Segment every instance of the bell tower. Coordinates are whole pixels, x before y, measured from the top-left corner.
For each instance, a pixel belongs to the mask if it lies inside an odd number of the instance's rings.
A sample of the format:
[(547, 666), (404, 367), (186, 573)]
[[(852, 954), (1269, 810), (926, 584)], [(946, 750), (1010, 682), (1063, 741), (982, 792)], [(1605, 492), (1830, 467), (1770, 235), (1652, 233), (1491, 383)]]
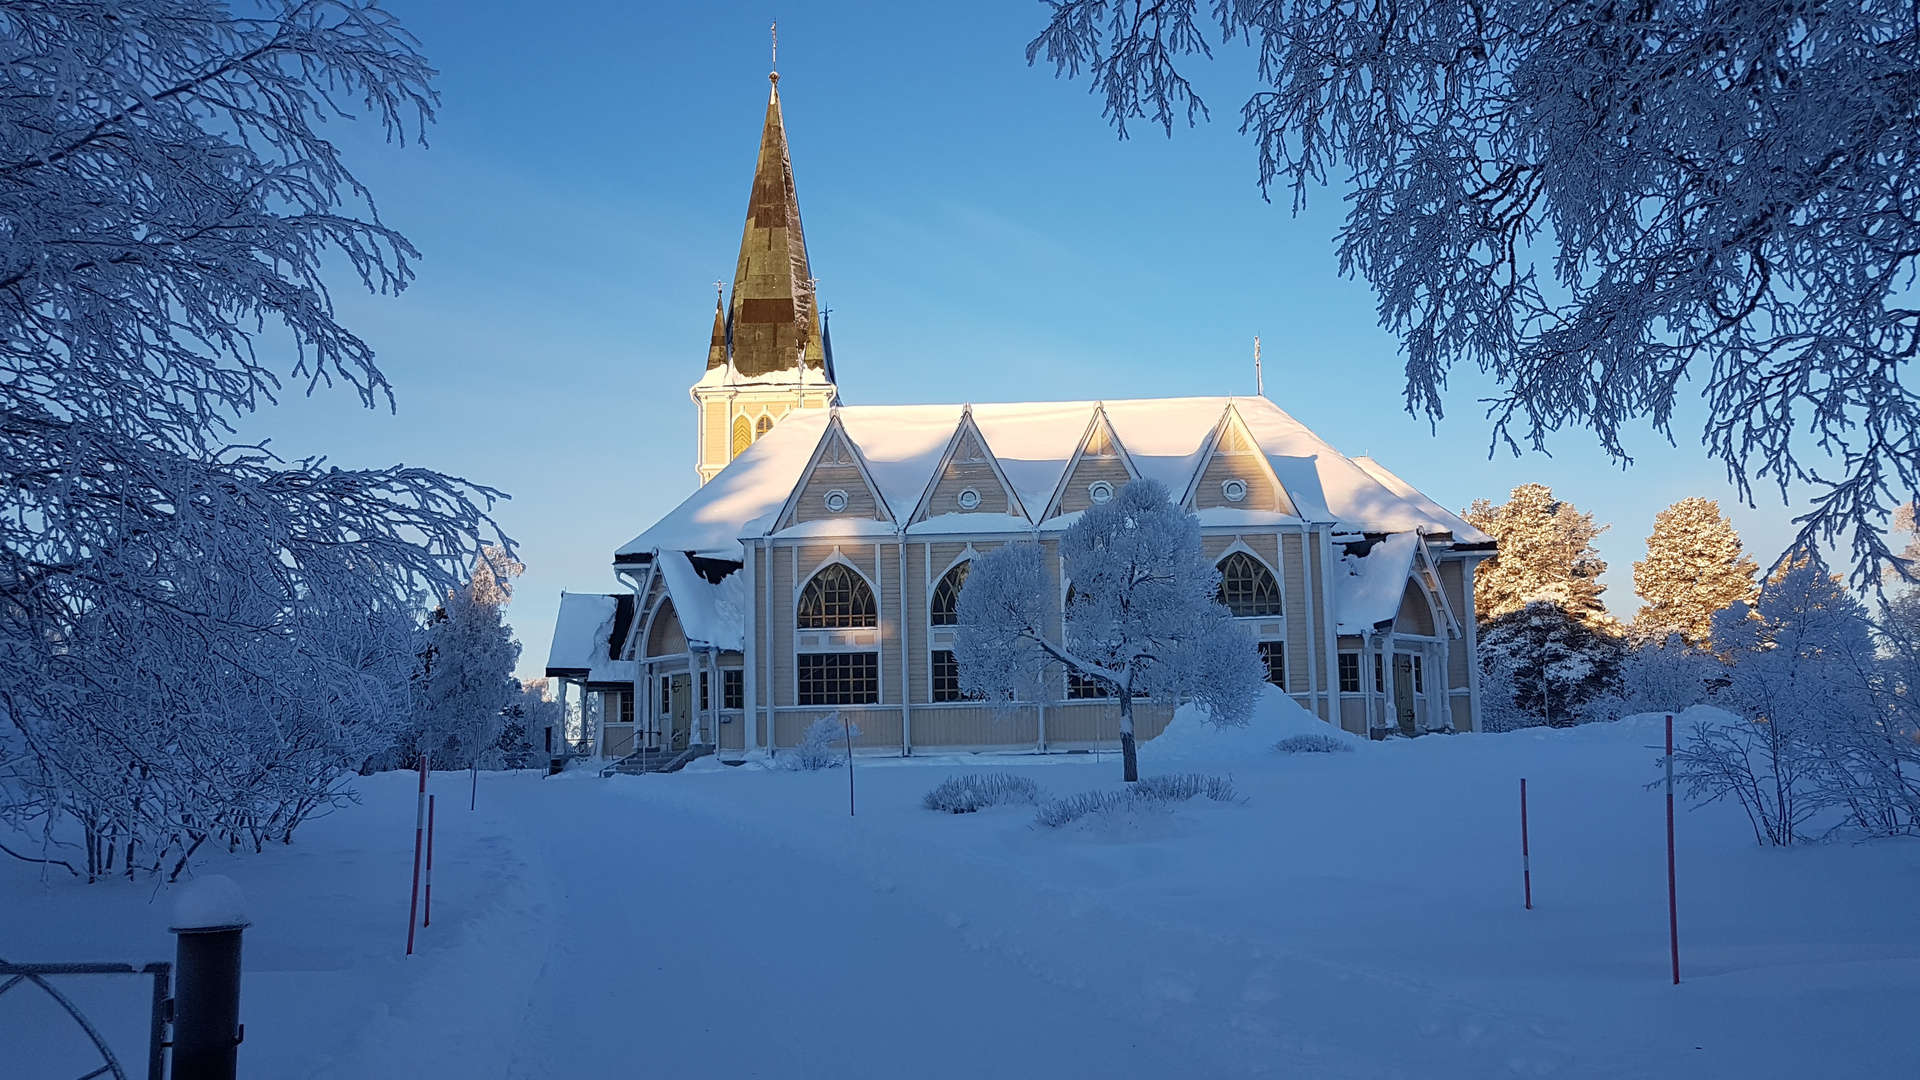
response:
[(690, 391), (698, 411), (696, 467), (703, 485), (792, 410), (829, 407), (837, 402), (829, 343), (804, 240), (778, 90), (778, 71), (770, 74), (771, 90), (730, 301), (717, 297), (706, 372)]

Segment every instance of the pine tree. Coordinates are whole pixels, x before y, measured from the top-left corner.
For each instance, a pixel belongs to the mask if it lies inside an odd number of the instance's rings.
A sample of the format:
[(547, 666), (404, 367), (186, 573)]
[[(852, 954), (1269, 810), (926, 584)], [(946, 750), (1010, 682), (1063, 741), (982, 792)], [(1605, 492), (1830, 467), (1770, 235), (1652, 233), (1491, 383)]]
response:
[(1647, 542), (1647, 558), (1633, 564), (1635, 588), (1644, 602), (1633, 623), (1636, 638), (1658, 642), (1677, 632), (1689, 645), (1702, 646), (1709, 644), (1714, 614), (1738, 601), (1749, 601), (1756, 595), (1754, 560), (1744, 554), (1739, 536), (1714, 500), (1695, 496), (1682, 499), (1656, 515), (1653, 531)]
[(1618, 687), (1623, 650), (1619, 637), (1579, 619), (1550, 600), (1535, 599), (1518, 609), (1494, 617), (1481, 627), (1480, 648), (1483, 666), (1506, 674), (1511, 680), (1514, 707), (1553, 726), (1569, 726), (1587, 718), (1582, 707)]
[(1610, 629), (1613, 623), (1599, 595), (1607, 588), (1598, 581), (1607, 568), (1592, 541), (1612, 526), (1594, 524), (1592, 514), (1580, 512), (1569, 502), (1557, 500), (1548, 486), (1535, 483), (1513, 488), (1508, 502), (1497, 506), (1481, 498), (1462, 514), (1467, 521), (1498, 540), (1498, 555), (1476, 570), (1475, 603), (1477, 618), (1483, 622), (1520, 609), (1535, 600), (1548, 600), (1593, 627)]

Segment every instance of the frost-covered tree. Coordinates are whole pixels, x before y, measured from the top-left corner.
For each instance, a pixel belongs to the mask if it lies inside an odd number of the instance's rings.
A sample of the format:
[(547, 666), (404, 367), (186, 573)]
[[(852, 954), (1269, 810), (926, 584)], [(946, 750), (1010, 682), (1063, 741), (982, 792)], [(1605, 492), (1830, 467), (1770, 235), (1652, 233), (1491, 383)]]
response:
[(1210, 55), (1208, 17), (1225, 40), (1251, 40), (1260, 85), (1239, 111), (1258, 148), (1260, 186), (1289, 186), (1297, 211), (1311, 187), (1333, 178), (1348, 189), (1339, 263), (1374, 286), (1382, 323), (1404, 341), (1407, 408), (1438, 418), (1450, 370), (1463, 362), (1491, 375), (1501, 389), (1489, 407), (1496, 439), (1518, 450), (1569, 426), (1587, 426), (1616, 459), (1629, 460), (1625, 433), (1642, 420), (1668, 435), (1683, 387), (1694, 382), (1704, 402), (1703, 443), (1739, 486), (1807, 484), (1815, 491), (1800, 543), (1850, 537), (1858, 575), (1871, 579), (1889, 553), (1880, 529), (1889, 508), (1920, 490), (1920, 407), (1910, 365), (1920, 342), (1920, 312), (1908, 295), (1920, 255), (1920, 217), (1907, 211), (1920, 193), (1920, 43), (1909, 4), (1880, 0), (1840, 4), (1675, 2), (1547, 4), (1531, 0), (1418, 0), (1408, 3), (1258, 0), (1199, 0), (1055, 0), (1045, 29), (1026, 51), (1072, 77), (1085, 72), (1123, 138), (1135, 120), (1171, 130), (1207, 114), (1188, 64)]
[[(506, 553), (489, 545), (467, 584), (450, 592), (428, 619), (406, 748), (428, 755), (432, 766), (446, 769), (503, 767), (496, 749), (506, 712), (521, 690), (512, 674), (521, 650), (503, 616), (510, 593), (510, 577), (519, 564), (502, 565)], [(400, 765), (407, 768), (415, 762), (412, 754)]]
[(1607, 569), (1592, 542), (1611, 526), (1596, 525), (1591, 513), (1578, 511), (1571, 503), (1556, 499), (1548, 486), (1534, 483), (1513, 488), (1508, 502), (1496, 506), (1486, 499), (1477, 500), (1462, 514), (1467, 521), (1498, 540), (1498, 555), (1475, 570), (1476, 615), (1482, 622), (1519, 609), (1536, 600), (1546, 600), (1596, 626), (1612, 627), (1600, 595), (1607, 589), (1598, 579)]
[(1011, 543), (975, 560), (958, 602), (959, 633), (956, 648), (963, 691), (999, 700), (1030, 695), (1044, 668), (1052, 663), (1106, 688), (1119, 705), (1124, 780), (1138, 780), (1133, 714), (1135, 699), (1190, 700), (1204, 706), (1214, 724), (1245, 724), (1265, 682), (1264, 670), (1253, 643), (1218, 600), (1218, 572), (1203, 554), (1197, 518), (1173, 505), (1163, 484), (1134, 479), (1106, 503), (1088, 507), (1060, 539), (1060, 558), (1072, 587), (1056, 634), (1050, 597), (1060, 595), (1036, 543)]
[(1661, 642), (1641, 641), (1623, 652), (1614, 688), (1585, 707), (1589, 719), (1612, 720), (1633, 714), (1657, 712), (1680, 712), (1695, 705), (1709, 702), (1725, 682), (1725, 666), (1721, 659), (1705, 649), (1690, 645), (1677, 632)]
[(1481, 625), (1480, 650), (1483, 665), (1497, 669), (1510, 684), (1515, 708), (1552, 726), (1570, 726), (1584, 719), (1586, 705), (1616, 688), (1623, 650), (1618, 637), (1593, 627), (1549, 600), (1532, 600), (1519, 609), (1501, 614)]
[(543, 764), (552, 757), (566, 752), (565, 714), (562, 704), (549, 695), (549, 681), (543, 677), (519, 682), (517, 690), (502, 713), (501, 731), (494, 750), (505, 767), (519, 769), (537, 763)]
[(1736, 602), (1751, 600), (1755, 594), (1756, 563), (1744, 553), (1738, 534), (1714, 500), (1688, 496), (1658, 513), (1647, 543), (1647, 558), (1633, 564), (1635, 587), (1643, 603), (1632, 624), (1637, 638), (1656, 642), (1676, 633), (1695, 647), (1709, 643), (1714, 614)]
[(374, 291), (397, 291), (411, 279), (412, 247), (374, 215), (369, 196), (315, 125), (359, 113), (406, 142), (432, 114), (431, 70), (392, 16), (363, 0), (264, 0), (239, 13), (213, 0), (0, 4), (0, 411), (0, 826), (89, 871), (173, 868), (210, 840), (234, 845), (284, 839), (311, 810), (337, 796), (334, 779), (387, 741), (404, 706), (419, 600), (454, 584), (476, 548), (492, 492), (422, 469), (343, 470), (231, 443), (231, 424), (282, 392), (281, 374), (304, 390), (344, 381), (370, 406), (391, 400), (369, 347), (334, 319), (322, 261)]
[(1815, 559), (1802, 557), (1784, 566), (1762, 586), (1756, 605), (1738, 602), (1718, 614), (1712, 634), (1717, 647), (1732, 656), (1727, 685), (1716, 701), (1740, 718), (1735, 724), (1699, 724), (1677, 753), (1678, 772), (1691, 796), (1708, 801), (1731, 797), (1747, 812), (1760, 842), (1783, 845), (1805, 838), (1807, 826), (1821, 810), (1843, 803), (1856, 780), (1848, 774), (1848, 752), (1859, 748), (1858, 734), (1876, 727), (1875, 685), (1878, 665), (1872, 627), (1862, 604)]

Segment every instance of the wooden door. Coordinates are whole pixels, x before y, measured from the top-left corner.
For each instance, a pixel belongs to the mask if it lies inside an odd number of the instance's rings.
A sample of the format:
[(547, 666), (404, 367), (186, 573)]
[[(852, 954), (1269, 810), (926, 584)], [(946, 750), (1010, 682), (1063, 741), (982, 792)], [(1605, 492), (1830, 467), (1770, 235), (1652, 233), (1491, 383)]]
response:
[(691, 677), (687, 674), (671, 675), (670, 704), (670, 747), (677, 750), (687, 748), (690, 739), (693, 697), (691, 691)]
[(1403, 735), (1412, 736), (1417, 733), (1414, 689), (1413, 682), (1413, 658), (1406, 654), (1396, 654), (1393, 659), (1393, 698), (1398, 725)]

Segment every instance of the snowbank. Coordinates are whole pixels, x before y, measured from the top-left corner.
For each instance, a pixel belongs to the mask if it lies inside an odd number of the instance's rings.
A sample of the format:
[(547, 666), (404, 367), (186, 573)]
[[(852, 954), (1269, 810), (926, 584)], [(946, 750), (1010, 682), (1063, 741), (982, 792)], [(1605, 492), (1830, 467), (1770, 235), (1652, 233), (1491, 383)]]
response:
[(1324, 734), (1348, 740), (1357, 745), (1366, 742), (1309, 713), (1276, 687), (1267, 684), (1248, 724), (1236, 727), (1223, 727), (1208, 721), (1205, 711), (1190, 705), (1178, 708), (1170, 724), (1158, 737), (1141, 744), (1139, 754), (1144, 767), (1212, 765), (1231, 767), (1234, 763), (1270, 757), (1278, 740), (1302, 733)]

